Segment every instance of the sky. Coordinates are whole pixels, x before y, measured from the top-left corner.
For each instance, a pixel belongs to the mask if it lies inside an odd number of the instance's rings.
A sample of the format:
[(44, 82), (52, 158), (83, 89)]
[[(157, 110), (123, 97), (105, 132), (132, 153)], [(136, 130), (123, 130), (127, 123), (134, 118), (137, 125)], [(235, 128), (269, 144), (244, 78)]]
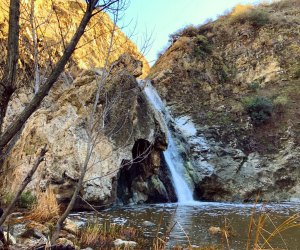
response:
[(190, 24), (198, 25), (210, 18), (214, 19), (226, 11), (231, 9), (238, 4), (255, 4), (259, 2), (259, 0), (130, 0), (127, 9), (122, 14), (122, 18), (118, 25), (140, 48), (143, 43), (144, 37), (151, 37), (152, 45), (148, 50), (145, 55), (151, 66), (157, 58), (158, 53), (167, 47), (169, 35), (182, 28)]

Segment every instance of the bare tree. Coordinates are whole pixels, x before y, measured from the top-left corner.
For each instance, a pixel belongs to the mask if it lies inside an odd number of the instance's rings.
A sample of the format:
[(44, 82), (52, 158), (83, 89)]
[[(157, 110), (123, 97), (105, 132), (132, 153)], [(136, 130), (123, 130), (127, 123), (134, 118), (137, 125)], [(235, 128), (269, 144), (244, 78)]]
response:
[[(94, 0), (86, 0), (86, 7), (84, 15), (75, 33), (69, 43), (67, 44), (62, 56), (56, 64), (44, 84), (40, 86), (39, 90), (18, 117), (16, 117), (0, 135), (0, 157), (1, 157), (5, 148), (22, 127), (35, 110), (38, 108), (44, 98), (48, 93), (64, 69), (81, 37), (84, 33), (86, 27), (92, 17), (101, 11), (109, 9), (115, 10), (114, 4), (115, 4), (122, 0), (110, 0), (106, 1)], [(2, 131), (3, 122), (8, 103), (15, 90), (15, 83), (18, 54), (19, 25), (20, 13), (20, 0), (11, 0), (10, 5), (8, 51), (8, 61), (7, 66), (9, 74), (1, 81), (0, 102), (0, 126)]]

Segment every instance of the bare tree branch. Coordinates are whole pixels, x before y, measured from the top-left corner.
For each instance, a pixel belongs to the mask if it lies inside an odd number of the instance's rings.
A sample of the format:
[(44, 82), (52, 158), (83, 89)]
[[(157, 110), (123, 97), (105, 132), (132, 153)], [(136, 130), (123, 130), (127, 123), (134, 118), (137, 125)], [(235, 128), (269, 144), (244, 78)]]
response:
[(33, 46), (34, 54), (33, 52), (34, 58), (34, 79), (35, 85), (34, 83), (35, 94), (38, 92), (40, 84), (40, 74), (38, 61), (39, 59), (38, 54), (39, 56), (38, 49), (38, 41), (36, 29), (37, 31), (37, 29), (34, 18), (35, 16), (35, 0), (31, 0), (30, 13), (30, 21), (32, 33)]
[(47, 145), (45, 145), (43, 149), (41, 149), (40, 153), (35, 162), (32, 168), (28, 173), (18, 190), (14, 198), (7, 208), (6, 209), (0, 219), (0, 226), (3, 224), (7, 217), (11, 212), (15, 204), (19, 198), (26, 187), (32, 179), (32, 177), (36, 171), (41, 162), (44, 161), (44, 157), (47, 151)]
[(66, 48), (65, 37), (64, 39), (63, 31), (61, 26), (60, 19), (57, 12), (56, 7), (53, 2), (53, 0), (51, 1), (52, 3), (52, 8), (54, 11), (58, 25), (59, 31), (61, 38), (61, 39), (63, 46), (64, 51)]

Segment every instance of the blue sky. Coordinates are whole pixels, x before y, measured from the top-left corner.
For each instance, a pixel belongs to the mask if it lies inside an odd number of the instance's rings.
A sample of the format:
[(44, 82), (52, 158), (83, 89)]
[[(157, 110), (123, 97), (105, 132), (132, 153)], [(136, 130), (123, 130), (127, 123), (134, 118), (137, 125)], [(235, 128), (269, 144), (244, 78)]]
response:
[(167, 46), (169, 34), (173, 33), (184, 26), (192, 24), (199, 25), (209, 18), (215, 19), (218, 15), (222, 14), (236, 5), (240, 3), (247, 4), (248, 3), (254, 4), (259, 2), (259, 0), (131, 0), (128, 7), (123, 14), (122, 20), (117, 24), (122, 27), (127, 26), (122, 29), (126, 34), (132, 34), (132, 30), (135, 30), (134, 35), (130, 38), (140, 46), (144, 36), (152, 33), (152, 47), (145, 56), (152, 65), (157, 57), (158, 52), (162, 51), (163, 48)]

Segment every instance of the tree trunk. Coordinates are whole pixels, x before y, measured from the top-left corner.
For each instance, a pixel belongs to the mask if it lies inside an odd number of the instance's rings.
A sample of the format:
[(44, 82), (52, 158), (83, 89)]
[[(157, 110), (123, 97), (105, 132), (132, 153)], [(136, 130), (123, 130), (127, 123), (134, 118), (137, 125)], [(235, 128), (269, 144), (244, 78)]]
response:
[(3, 122), (9, 101), (12, 94), (14, 93), (16, 86), (15, 87), (17, 68), (17, 64), (19, 53), (19, 34), (20, 26), (19, 28), (20, 10), (20, 0), (10, 0), (9, 23), (9, 28), (7, 49), (8, 55), (7, 61), (7, 65), (5, 66), (4, 75), (0, 83), (0, 136), (3, 128)]

